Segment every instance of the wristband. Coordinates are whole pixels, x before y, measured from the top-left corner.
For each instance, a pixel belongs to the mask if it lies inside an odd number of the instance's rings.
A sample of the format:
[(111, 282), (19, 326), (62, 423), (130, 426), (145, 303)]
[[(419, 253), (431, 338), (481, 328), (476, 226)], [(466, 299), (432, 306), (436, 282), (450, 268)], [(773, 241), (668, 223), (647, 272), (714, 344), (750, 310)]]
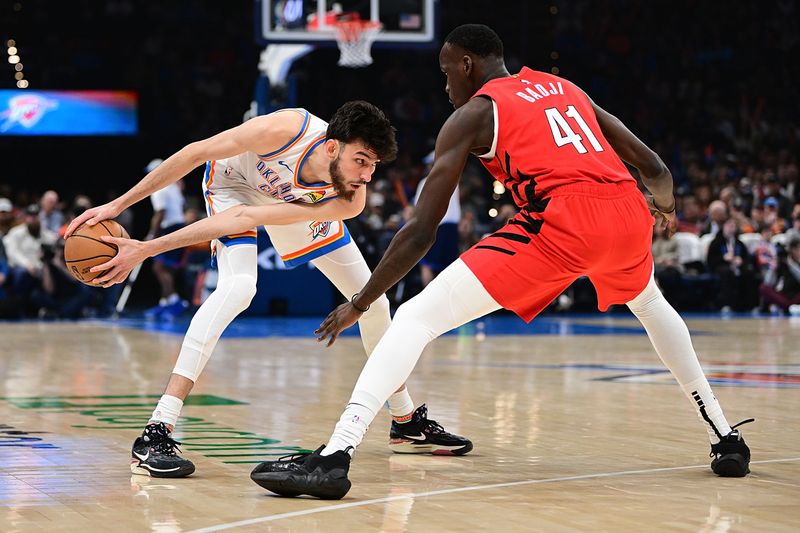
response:
[(363, 309), (358, 307), (355, 302), (355, 300), (359, 293), (355, 293), (351, 298), (350, 302), (355, 309), (361, 313), (364, 313), (368, 311), (370, 307), (370, 305)]
[(677, 202), (673, 201), (673, 207), (670, 211), (665, 211), (658, 207), (658, 206), (655, 202), (655, 200), (653, 200), (653, 205), (660, 213), (665, 214), (670, 214), (675, 212), (676, 210), (676, 203)]

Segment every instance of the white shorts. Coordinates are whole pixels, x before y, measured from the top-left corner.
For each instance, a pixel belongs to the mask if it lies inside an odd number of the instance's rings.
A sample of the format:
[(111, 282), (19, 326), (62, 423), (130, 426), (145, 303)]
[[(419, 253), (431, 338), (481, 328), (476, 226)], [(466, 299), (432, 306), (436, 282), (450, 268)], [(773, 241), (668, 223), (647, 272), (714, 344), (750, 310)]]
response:
[[(264, 226), (274, 247), (288, 268), (303, 264), (348, 244), (352, 240), (343, 220), (335, 221), (310, 221), (278, 226)], [(252, 206), (277, 204), (282, 202), (264, 195), (248, 186), (244, 180), (229, 179), (219, 174), (215, 175), (209, 187), (209, 164), (208, 162), (203, 182), (203, 191), (207, 215), (212, 216), (235, 206), (242, 205)], [(243, 233), (222, 237), (212, 242), (212, 251), (218, 243), (227, 246), (247, 244), (256, 244), (256, 228)]]

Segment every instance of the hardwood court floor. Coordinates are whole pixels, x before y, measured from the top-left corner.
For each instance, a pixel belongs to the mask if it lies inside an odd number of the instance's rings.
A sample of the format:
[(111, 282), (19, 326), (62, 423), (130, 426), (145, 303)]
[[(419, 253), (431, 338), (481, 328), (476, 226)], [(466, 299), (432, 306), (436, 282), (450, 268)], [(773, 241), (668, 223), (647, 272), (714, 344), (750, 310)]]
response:
[[(758, 420), (742, 429), (753, 451), (752, 475), (744, 479), (719, 479), (709, 471), (707, 437), (691, 406), (664, 368), (634, 320), (622, 318), (537, 319), (542, 335), (498, 334), (504, 316), (486, 321), (486, 339), (474, 325), (429, 345), (409, 383), (412, 397), (449, 430), (472, 437), (475, 451), (461, 458), (393, 455), (387, 450), (388, 415), (379, 415), (351, 466), (352, 490), (343, 501), (274, 498), (247, 477), (255, 463), (325, 442), (350, 393), (364, 359), (360, 341), (350, 335), (327, 350), (308, 336), (238, 336), (223, 338), (186, 407), (177, 436), (198, 471), (188, 479), (169, 480), (132, 476), (128, 467), (130, 446), (148, 417), (172, 367), (182, 336), (106, 323), (0, 323), (0, 525), (1, 531), (211, 531), (231, 527), (238, 531), (665, 531), (796, 531), (800, 516), (800, 322), (789, 319), (689, 319), (695, 344), (730, 422), (753, 416)], [(252, 321), (256, 335), (269, 330), (269, 321)]]

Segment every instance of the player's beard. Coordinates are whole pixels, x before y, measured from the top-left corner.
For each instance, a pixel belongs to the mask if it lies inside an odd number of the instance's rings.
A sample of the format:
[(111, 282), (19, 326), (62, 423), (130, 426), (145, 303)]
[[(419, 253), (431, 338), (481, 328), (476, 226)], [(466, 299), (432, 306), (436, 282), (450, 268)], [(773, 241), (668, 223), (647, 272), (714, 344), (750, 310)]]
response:
[(339, 156), (329, 164), (329, 171), (334, 189), (339, 197), (351, 202), (355, 194), (355, 189), (349, 188), (344, 176), (342, 175), (339, 163)]

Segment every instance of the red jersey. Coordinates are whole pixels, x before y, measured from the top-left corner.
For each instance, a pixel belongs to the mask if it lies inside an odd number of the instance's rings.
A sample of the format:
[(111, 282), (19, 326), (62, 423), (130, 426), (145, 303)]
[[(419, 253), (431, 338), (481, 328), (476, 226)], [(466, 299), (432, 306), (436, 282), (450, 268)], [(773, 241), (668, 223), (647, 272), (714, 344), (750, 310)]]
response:
[(551, 191), (562, 185), (578, 183), (615, 183), (635, 181), (601, 132), (590, 101), (580, 89), (565, 79), (525, 67), (516, 75), (494, 79), (486, 83), (474, 96), (488, 96), (495, 104), (495, 136), (493, 148), (481, 161), (494, 177), (512, 191), (514, 200), (518, 207), (538, 211), (543, 207), (534, 204), (548, 196)]

